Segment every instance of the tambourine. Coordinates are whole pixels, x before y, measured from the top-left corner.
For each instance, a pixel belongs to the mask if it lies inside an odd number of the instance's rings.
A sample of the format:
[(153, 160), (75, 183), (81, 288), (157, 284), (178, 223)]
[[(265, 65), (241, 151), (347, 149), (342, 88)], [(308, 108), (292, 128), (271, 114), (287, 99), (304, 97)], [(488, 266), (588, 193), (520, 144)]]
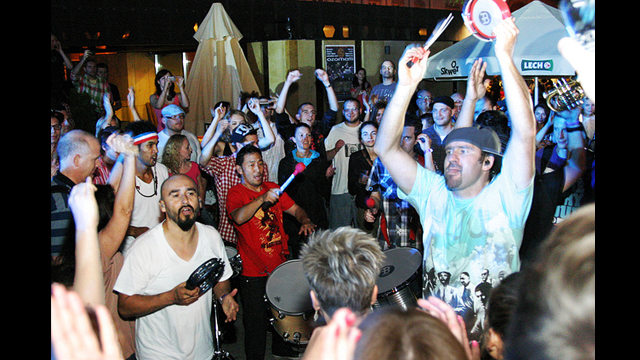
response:
[(493, 28), (501, 21), (510, 17), (511, 13), (509, 8), (505, 0), (467, 0), (463, 7), (461, 15), (468, 30), (478, 39), (484, 41), (492, 41), (496, 38), (493, 32)]
[(189, 291), (199, 287), (202, 292), (203, 293), (209, 290), (214, 285), (215, 285), (222, 276), (224, 271), (224, 260), (220, 258), (211, 258), (198, 267), (190, 276), (186, 283), (186, 287)]

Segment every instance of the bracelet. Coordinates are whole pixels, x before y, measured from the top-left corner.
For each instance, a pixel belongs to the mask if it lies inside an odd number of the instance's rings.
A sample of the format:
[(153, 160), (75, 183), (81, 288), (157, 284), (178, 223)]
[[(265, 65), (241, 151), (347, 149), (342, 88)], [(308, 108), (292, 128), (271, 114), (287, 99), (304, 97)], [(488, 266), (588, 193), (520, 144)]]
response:
[(219, 300), (221, 301), (219, 302), (222, 302), (225, 296), (229, 295), (229, 293), (225, 293), (225, 294), (221, 296)]
[(425, 152), (432, 153), (433, 151), (433, 149), (431, 148), (427, 149), (426, 148)]
[(331, 84), (327, 85), (326, 84), (325, 88), (328, 88), (332, 86)]
[(582, 130), (580, 126), (576, 127), (566, 128), (566, 132), (568, 133), (577, 131), (581, 131)]

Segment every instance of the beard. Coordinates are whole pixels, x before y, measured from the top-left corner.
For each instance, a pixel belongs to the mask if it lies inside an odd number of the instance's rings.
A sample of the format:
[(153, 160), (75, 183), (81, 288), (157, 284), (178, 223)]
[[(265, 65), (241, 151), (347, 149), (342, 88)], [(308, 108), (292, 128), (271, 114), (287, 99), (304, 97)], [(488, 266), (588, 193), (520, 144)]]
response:
[[(185, 205), (179, 209), (177, 213), (171, 212), (167, 212), (167, 216), (180, 227), (180, 229), (184, 231), (188, 231), (192, 228), (195, 223), (197, 219), (197, 212), (194, 208), (189, 205)], [(183, 208), (189, 208), (193, 211), (192, 215), (187, 216), (180, 213)]]
[(446, 187), (449, 191), (453, 191), (457, 189), (461, 186), (462, 180), (461, 168), (460, 170), (458, 167), (459, 172), (452, 174), (447, 174), (447, 169), (450, 167), (447, 167), (444, 172), (445, 182)]

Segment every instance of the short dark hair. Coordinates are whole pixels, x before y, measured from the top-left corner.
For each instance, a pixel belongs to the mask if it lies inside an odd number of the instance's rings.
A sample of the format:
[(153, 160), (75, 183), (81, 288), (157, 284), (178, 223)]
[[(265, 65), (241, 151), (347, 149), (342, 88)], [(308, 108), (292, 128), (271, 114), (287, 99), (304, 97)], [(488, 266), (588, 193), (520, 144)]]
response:
[(244, 159), (246, 155), (256, 153), (261, 155), (262, 157), (261, 151), (258, 147), (251, 145), (246, 145), (248, 146), (243, 146), (238, 152), (236, 156), (236, 165), (242, 166)]
[(304, 123), (297, 123), (293, 128), (293, 134), (295, 135), (297, 130), (300, 128), (306, 128), (310, 130), (310, 131), (312, 130), (310, 126), (308, 124)]
[(135, 121), (128, 124), (126, 128), (125, 133), (130, 134), (133, 138), (141, 134), (149, 132), (157, 132), (157, 128), (154, 124), (149, 121)]
[(418, 116), (411, 112), (407, 112), (405, 115), (404, 127), (413, 126), (414, 128), (414, 136), (416, 137), (420, 134), (422, 133), (422, 122)]

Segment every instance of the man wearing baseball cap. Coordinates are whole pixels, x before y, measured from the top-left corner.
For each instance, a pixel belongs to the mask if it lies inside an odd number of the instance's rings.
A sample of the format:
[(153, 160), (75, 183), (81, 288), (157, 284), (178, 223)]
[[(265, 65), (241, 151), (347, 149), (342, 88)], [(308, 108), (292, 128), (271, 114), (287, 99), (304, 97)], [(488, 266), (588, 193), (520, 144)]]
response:
[[(450, 287), (461, 287), (460, 277), (464, 273), (468, 274), (471, 283), (480, 283), (483, 270), (493, 277), (489, 282), (498, 282), (498, 274), (509, 274), (520, 270), (519, 249), (532, 200), (533, 190), (535, 143), (535, 122), (528, 88), (513, 61), (512, 56), (518, 32), (512, 18), (501, 21), (494, 29), (496, 36), (494, 47), (502, 78), (507, 104), (511, 114), (512, 130), (508, 145), (503, 153), (498, 135), (489, 128), (463, 127), (453, 129), (444, 140), (445, 154), (443, 177), (421, 167), (399, 147), (404, 115), (416, 87), (423, 78), (429, 53), (420, 47), (407, 47), (398, 67), (398, 87), (383, 116), (374, 149), (399, 188), (398, 196), (412, 204), (419, 213), (424, 232), (423, 270), (425, 274), (437, 274), (445, 271), (451, 274)], [(501, 172), (493, 177), (492, 168), (499, 159), (502, 163)], [(425, 288), (423, 296), (437, 296), (437, 289)], [(418, 58), (410, 68), (405, 64), (414, 57)], [(479, 60), (473, 64), (473, 72), (483, 63)], [(457, 304), (449, 303), (454, 309)], [(424, 283), (432, 283), (432, 278)]]
[(196, 136), (184, 129), (185, 121), (185, 111), (180, 107), (174, 104), (170, 104), (162, 109), (161, 113), (163, 117), (159, 120), (164, 124), (163, 130), (158, 133), (158, 162), (162, 161), (162, 157), (165, 145), (171, 136), (177, 134), (181, 134), (186, 136), (192, 150), (191, 161), (198, 162), (201, 154), (201, 148), (200, 143)]
[(454, 129), (454, 125), (452, 121), (455, 104), (452, 98), (448, 96), (438, 96), (433, 100), (431, 112), (434, 120), (434, 124), (423, 131), (431, 140), (431, 148), (434, 165), (437, 173), (442, 174), (445, 155), (444, 146), (444, 140), (449, 133)]

